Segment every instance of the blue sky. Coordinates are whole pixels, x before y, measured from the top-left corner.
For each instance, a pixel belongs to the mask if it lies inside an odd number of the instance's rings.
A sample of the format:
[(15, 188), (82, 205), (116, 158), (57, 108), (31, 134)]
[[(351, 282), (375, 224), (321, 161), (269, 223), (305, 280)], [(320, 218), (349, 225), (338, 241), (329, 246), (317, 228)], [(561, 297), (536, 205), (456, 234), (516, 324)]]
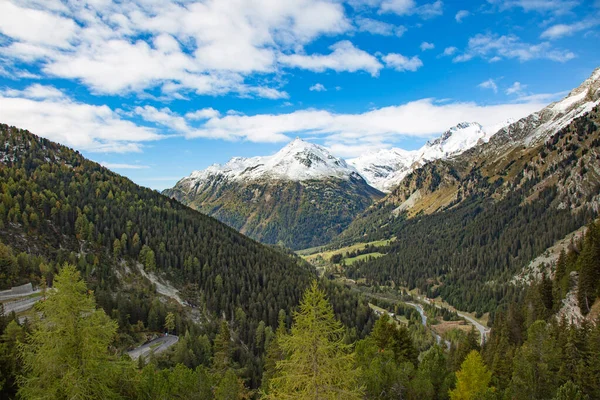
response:
[(600, 0), (481, 0), (477, 1), (407, 0), (209, 0), (199, 1), (139, 0), (119, 3), (108, 0), (0, 0), (0, 122), (16, 125), (69, 146), (141, 184), (158, 189), (167, 188), (192, 171), (237, 156), (267, 155), (276, 151), (297, 135), (328, 147), (339, 157), (353, 157), (370, 150), (393, 147), (414, 149), (460, 121), (475, 121), (489, 127), (511, 118), (520, 118), (565, 95), (589, 76), (600, 63)]

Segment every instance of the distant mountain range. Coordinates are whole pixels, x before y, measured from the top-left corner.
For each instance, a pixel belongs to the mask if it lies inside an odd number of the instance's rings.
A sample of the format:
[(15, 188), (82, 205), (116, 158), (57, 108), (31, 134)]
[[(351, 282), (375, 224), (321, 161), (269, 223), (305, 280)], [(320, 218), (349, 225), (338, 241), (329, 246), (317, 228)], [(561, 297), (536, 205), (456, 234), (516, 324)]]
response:
[[(347, 229), (333, 241), (331, 247), (395, 238), (390, 247), (379, 251), (387, 255), (353, 264), (347, 271), (347, 277), (382, 285), (418, 287), (430, 297), (440, 296), (460, 309), (483, 312), (493, 310), (498, 299), (515, 294), (513, 277), (527, 273), (527, 267), (533, 259), (544, 254), (558, 241), (568, 236), (596, 218), (600, 209), (600, 68), (563, 99), (501, 129), (486, 142), (475, 146), (454, 157), (429, 162), (411, 172), (381, 200), (375, 203), (353, 221)], [(547, 265), (541, 268), (548, 275), (553, 270)]]
[[(456, 165), (487, 164), (504, 165), (500, 160), (510, 157), (513, 151), (522, 147), (533, 148), (580, 116), (589, 111), (597, 104), (600, 70), (596, 70), (589, 78), (562, 100), (518, 121), (508, 121), (486, 130), (476, 122), (463, 122), (451, 128), (419, 149), (410, 151), (397, 148), (380, 150), (347, 160), (333, 156), (326, 148), (297, 138), (271, 157), (234, 158), (224, 165), (216, 164), (182, 179), (171, 189), (164, 190), (165, 194), (209, 215), (262, 242), (283, 245), (297, 249), (327, 244), (353, 222), (351, 231), (363, 224), (361, 214), (373, 205), (394, 205), (395, 213), (408, 212), (434, 212), (461, 200), (471, 189), (460, 186)], [(448, 164), (450, 169), (427, 176), (433, 168), (444, 169)], [(375, 229), (377, 225), (367, 220), (364, 230)], [(512, 166), (523, 166), (515, 161)]]
[(311, 247), (326, 244), (344, 230), (355, 218), (375, 201), (380, 199), (412, 171), (430, 161), (455, 156), (472, 147), (489, 139), (490, 135), (478, 123), (462, 123), (445, 132), (441, 137), (426, 144), (419, 150), (407, 151), (400, 149), (380, 150), (348, 161), (334, 156), (324, 147), (296, 138), (274, 155), (248, 158), (235, 157), (225, 164), (215, 164), (181, 179), (174, 187), (163, 192), (189, 206), (214, 217), (263, 243), (279, 244), (295, 249)]
[(223, 165), (214, 165), (204, 170), (194, 172), (163, 193), (207, 214), (264, 243), (279, 244), (295, 249), (317, 246), (328, 242), (340, 233), (360, 213), (375, 201), (383, 198), (383, 193), (369, 185), (357, 171), (342, 159), (334, 157), (323, 147), (297, 138), (271, 157), (235, 158)]

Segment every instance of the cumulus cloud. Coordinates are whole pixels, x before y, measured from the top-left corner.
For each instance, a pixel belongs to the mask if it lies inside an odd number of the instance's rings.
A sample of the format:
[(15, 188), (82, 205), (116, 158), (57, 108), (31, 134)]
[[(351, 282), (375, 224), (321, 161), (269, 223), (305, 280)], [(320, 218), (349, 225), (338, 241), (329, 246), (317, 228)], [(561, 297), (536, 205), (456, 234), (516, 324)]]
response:
[(483, 82), (478, 85), (479, 88), (488, 89), (490, 89), (494, 91), (494, 93), (497, 93), (498, 89), (497, 85), (494, 80), (490, 78), (490, 79), (487, 80)]
[(247, 84), (248, 77), (258, 74), (277, 74), (281, 72), (280, 55), (304, 54), (304, 46), (322, 35), (337, 35), (354, 29), (341, 3), (324, 0), (301, 0), (290, 2), (224, 0), (200, 2), (182, 2), (177, 0), (120, 2), (100, 1), (91, 2), (29, 1), (18, 2), (6, 0), (0, 3), (0, 32), (6, 40), (0, 42), (0, 56), (14, 63), (29, 64), (38, 68), (47, 75), (79, 81), (96, 93), (121, 95), (127, 93), (158, 89), (166, 96), (181, 97), (182, 92), (212, 95), (221, 95), (229, 93), (275, 99), (288, 98), (287, 94), (278, 87), (262, 83)]
[(63, 92), (56, 88), (52, 86), (37, 84), (37, 83), (29, 86), (22, 90), (11, 89), (7, 89), (2, 92), (3, 95), (9, 97), (24, 97), (30, 99), (57, 99), (66, 97)]
[(188, 119), (193, 120), (202, 120), (217, 117), (221, 114), (220, 113), (219, 111), (212, 108), (205, 108), (193, 112), (189, 112), (184, 116)]
[(388, 68), (392, 68), (399, 72), (409, 71), (413, 72), (423, 66), (423, 63), (418, 56), (414, 56), (410, 58), (406, 57), (401, 54), (394, 53), (390, 53), (382, 58)]
[(375, 35), (390, 36), (394, 35), (400, 37), (406, 32), (407, 28), (401, 25), (396, 25), (373, 19), (369, 18), (362, 17), (358, 17), (355, 21), (357, 28), (358, 32), (367, 32)]
[(559, 62), (565, 62), (575, 58), (575, 54), (571, 51), (553, 48), (551, 44), (547, 42), (543, 42), (538, 44), (530, 44), (523, 41), (515, 35), (499, 35), (487, 33), (485, 34), (478, 34), (470, 38), (468, 42), (468, 46), (464, 53), (457, 56), (452, 60), (455, 62), (463, 62), (468, 61), (476, 57), (484, 58), (492, 62), (498, 61), (503, 58), (510, 59), (517, 59), (522, 62), (537, 59), (546, 59)]
[(463, 19), (469, 16), (470, 14), (470, 12), (466, 10), (461, 10), (457, 12), (455, 16), (455, 19), (458, 23), (462, 23)]
[(5, 123), (27, 129), (36, 134), (69, 146), (82, 150), (101, 152), (116, 152), (120, 153), (140, 151), (145, 142), (155, 141), (167, 137), (158, 133), (155, 129), (139, 125), (131, 121), (127, 120), (107, 106), (103, 105), (91, 105), (75, 101), (64, 95), (59, 95), (57, 89), (47, 86), (33, 85), (20, 92), (14, 91), (7, 91), (0, 93), (0, 120)]
[(425, 19), (432, 18), (443, 14), (443, 2), (440, 0), (430, 3), (426, 3), (418, 6), (415, 0), (382, 0), (380, 7), (380, 13), (394, 13), (401, 16), (406, 15), (417, 15)]
[(217, 137), (244, 138), (248, 140), (275, 141), (287, 141), (293, 136), (300, 134), (321, 136), (338, 155), (353, 156), (352, 151), (359, 146), (374, 148), (387, 147), (389, 143), (402, 137), (417, 137), (428, 138), (438, 134), (462, 121), (469, 120), (477, 121), (485, 126), (492, 126), (510, 118), (518, 119), (544, 107), (545, 103), (520, 103), (483, 106), (472, 103), (449, 103), (439, 104), (433, 99), (423, 99), (401, 105), (380, 108), (362, 113), (352, 114), (340, 114), (322, 110), (300, 110), (283, 114), (231, 115), (211, 119), (187, 137)]
[(308, 89), (311, 91), (315, 91), (319, 92), (323, 91), (327, 91), (326, 87), (322, 84), (321, 83), (317, 83), (313, 85)]
[(449, 46), (451, 47), (446, 47), (441, 55), (442, 56), (451, 56), (455, 54), (458, 50), (459, 49), (453, 46)]
[(327, 70), (333, 70), (337, 72), (348, 71), (348, 72), (365, 71), (369, 73), (373, 76), (377, 76), (380, 70), (383, 66), (374, 56), (354, 46), (350, 41), (344, 40), (329, 47), (333, 51), (328, 54), (310, 54), (312, 55), (298, 54), (284, 55), (280, 56), (279, 61), (287, 66), (305, 69), (313, 71), (320, 72)]
[(421, 51), (425, 51), (427, 50), (434, 49), (435, 47), (434, 43), (422, 42), (420, 46)]

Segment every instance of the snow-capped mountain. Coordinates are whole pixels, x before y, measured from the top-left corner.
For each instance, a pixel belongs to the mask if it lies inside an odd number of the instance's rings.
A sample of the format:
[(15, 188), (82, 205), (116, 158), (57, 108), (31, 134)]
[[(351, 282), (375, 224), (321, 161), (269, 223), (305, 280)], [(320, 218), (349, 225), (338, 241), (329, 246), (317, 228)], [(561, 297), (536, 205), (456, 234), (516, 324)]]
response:
[(232, 181), (253, 181), (266, 179), (277, 180), (302, 181), (315, 179), (336, 178), (347, 180), (351, 177), (358, 177), (357, 171), (344, 160), (333, 156), (328, 150), (321, 146), (296, 138), (275, 154), (271, 156), (261, 156), (249, 158), (234, 157), (224, 165), (215, 164), (202, 171), (194, 171), (186, 180), (193, 182), (212, 180), (219, 177)]
[[(385, 192), (389, 191), (407, 175), (415, 169), (433, 160), (453, 157), (477, 145), (488, 141), (496, 131), (485, 130), (481, 125), (475, 122), (462, 122), (446, 131), (438, 138), (425, 144), (422, 148), (412, 151), (408, 151), (396, 148), (369, 153), (354, 159), (349, 159), (348, 163), (356, 168), (369, 184), (378, 189)], [(506, 124), (512, 122), (507, 120)]]
[[(425, 163), (421, 168), (416, 168), (396, 185), (386, 197), (357, 218), (342, 235), (335, 239), (337, 243), (353, 243), (366, 237), (376, 241), (380, 232), (394, 225), (393, 220), (398, 215), (412, 216), (440, 213), (455, 209), (462, 217), (472, 213), (472, 204), (482, 199), (490, 204), (496, 204), (508, 200), (498, 210), (516, 209), (511, 201), (533, 207), (539, 207), (540, 215), (537, 219), (553, 222), (557, 210), (571, 210), (574, 216), (566, 218), (569, 222), (585, 212), (597, 213), (600, 208), (600, 128), (600, 67), (579, 86), (570, 92), (565, 98), (504, 127), (494, 133), (490, 129), (482, 139), (483, 143), (454, 156)], [(467, 212), (460, 211), (464, 202)], [(433, 154), (446, 154), (438, 149)], [(548, 212), (548, 218), (541, 215)], [(445, 134), (439, 141), (444, 142)]]
[(558, 130), (566, 126), (576, 118), (592, 110), (600, 101), (600, 67), (593, 71), (592, 75), (579, 86), (573, 90), (563, 99), (549, 105), (543, 109), (517, 121), (499, 130), (490, 141), (492, 145), (482, 150), (495, 152), (500, 154), (504, 152), (505, 148), (516, 145), (529, 146), (534, 146), (544, 141)]
[(384, 192), (389, 190), (393, 185), (393, 183), (398, 181), (410, 171), (411, 166), (416, 158), (416, 151), (408, 151), (398, 148), (391, 149), (384, 149), (377, 151), (368, 153), (356, 158), (349, 159), (348, 163), (353, 166), (370, 185)]
[(247, 235), (266, 243), (280, 243), (294, 249), (318, 246), (326, 243), (339, 233), (360, 213), (377, 200), (383, 197), (383, 193), (369, 185), (357, 171), (344, 160), (333, 156), (324, 147), (296, 139), (272, 156), (245, 158), (234, 158), (222, 165), (216, 164), (180, 180), (174, 187), (163, 192), (189, 206), (216, 218)]

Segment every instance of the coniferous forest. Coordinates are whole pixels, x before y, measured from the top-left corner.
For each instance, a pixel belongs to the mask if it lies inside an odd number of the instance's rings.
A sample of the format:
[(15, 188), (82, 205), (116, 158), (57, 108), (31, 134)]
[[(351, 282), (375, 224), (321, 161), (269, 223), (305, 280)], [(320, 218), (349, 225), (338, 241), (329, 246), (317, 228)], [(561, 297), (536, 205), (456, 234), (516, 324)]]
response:
[[(600, 399), (600, 227), (593, 209), (569, 210), (552, 207), (560, 193), (555, 186), (542, 189), (534, 202), (522, 202), (535, 179), (494, 202), (477, 193), (442, 214), (399, 217), (390, 227), (396, 238), (382, 246), (369, 245), (346, 253), (345, 258), (364, 258), (345, 266), (342, 273), (319, 273), (300, 257), (283, 248), (259, 244), (228, 227), (157, 192), (139, 186), (67, 148), (17, 128), (1, 125), (0, 289), (31, 283), (40, 291), (39, 301), (25, 314), (0, 308), (0, 394), (5, 399), (584, 399)], [(427, 306), (428, 325), (410, 304), (417, 298), (406, 287), (431, 298), (440, 296), (458, 309), (487, 313), (491, 333), (482, 339), (474, 329), (432, 335), (432, 326), (442, 321), (462, 321), (457, 312)], [(527, 284), (508, 283), (517, 270), (557, 240), (583, 226), (582, 235), (573, 238), (555, 262)], [(177, 341), (164, 352), (134, 357), (136, 349), (173, 336)], [(579, 136), (583, 141), (598, 131), (580, 123), (587, 131)], [(577, 306), (581, 314), (565, 312), (565, 305)], [(368, 257), (376, 249), (388, 254), (378, 258)], [(401, 298), (385, 297), (392, 291), (399, 293), (402, 286)], [(344, 256), (336, 255), (332, 262), (344, 264)]]

